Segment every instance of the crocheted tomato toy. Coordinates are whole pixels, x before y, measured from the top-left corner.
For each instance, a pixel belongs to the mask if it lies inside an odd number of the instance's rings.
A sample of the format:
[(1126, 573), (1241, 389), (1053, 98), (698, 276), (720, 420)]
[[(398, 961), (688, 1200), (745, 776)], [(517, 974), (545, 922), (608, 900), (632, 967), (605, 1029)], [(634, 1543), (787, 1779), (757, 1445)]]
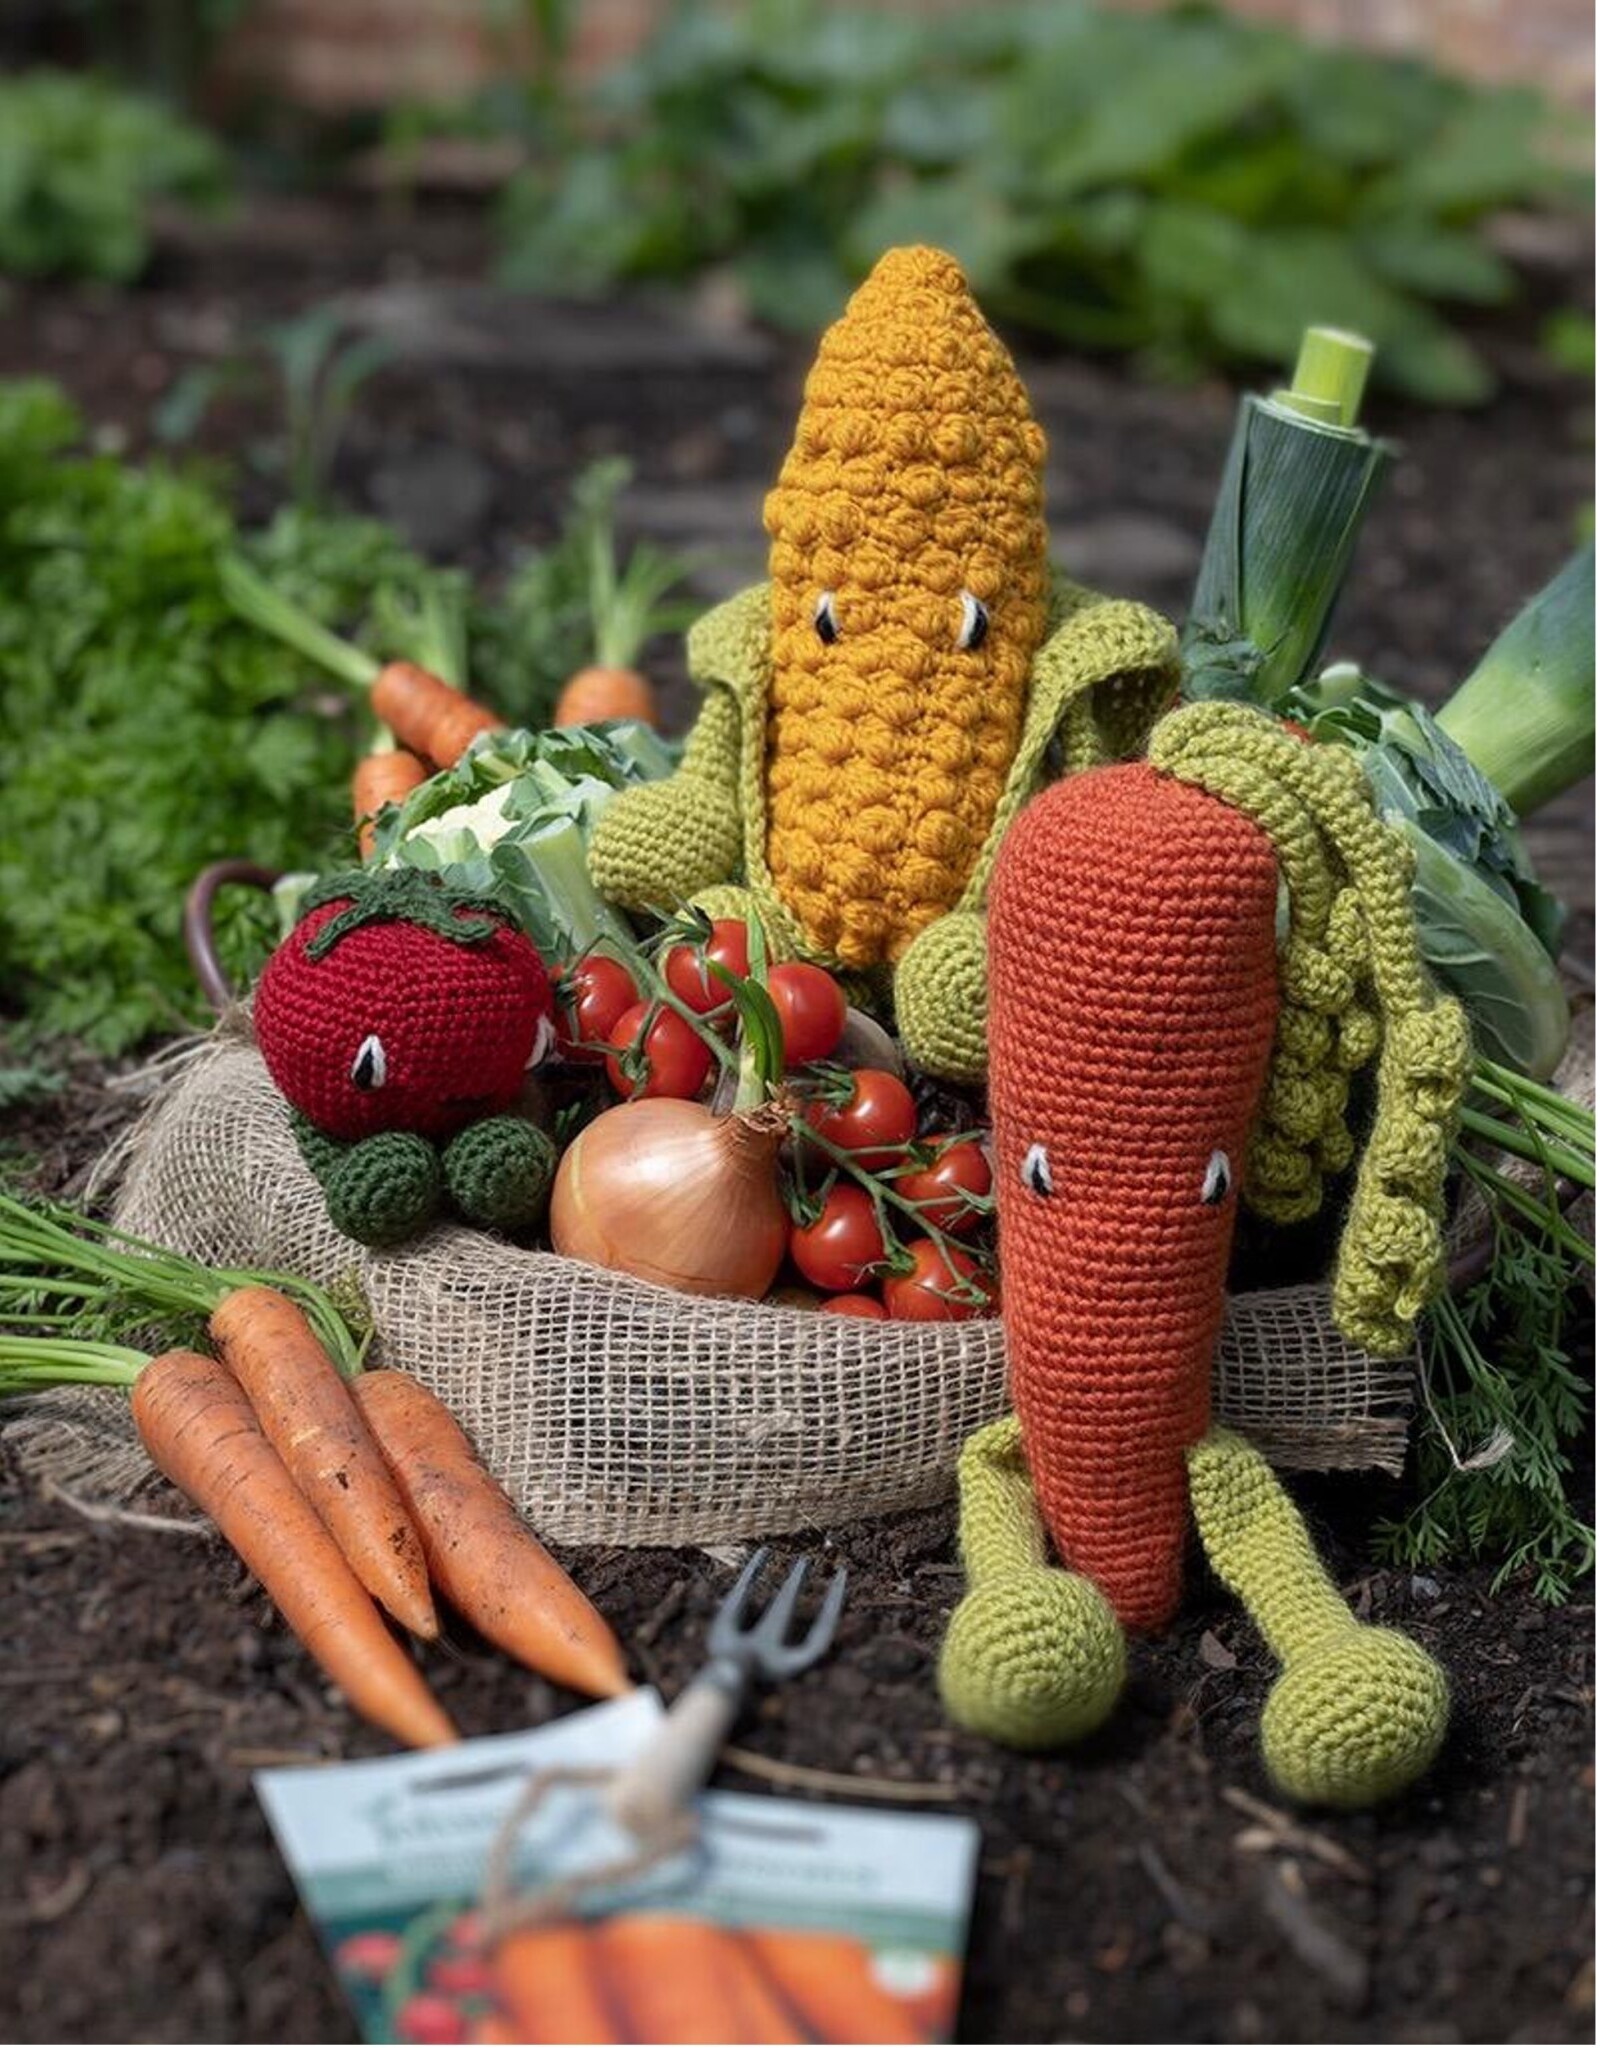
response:
[(363, 870), (332, 878), (311, 892), (299, 923), (268, 961), (255, 994), (256, 1039), (272, 1078), (290, 1103), (302, 1152), (324, 1187), (333, 1221), (348, 1235), (373, 1245), (401, 1242), (432, 1218), (444, 1193), (466, 1221), (505, 1228), (525, 1227), (541, 1214), (554, 1170), (554, 1146), (546, 1134), (508, 1112), (518, 1097), (527, 1068), (554, 1038), (554, 999), (549, 977), (535, 948), (494, 900), (462, 893), (420, 869)]

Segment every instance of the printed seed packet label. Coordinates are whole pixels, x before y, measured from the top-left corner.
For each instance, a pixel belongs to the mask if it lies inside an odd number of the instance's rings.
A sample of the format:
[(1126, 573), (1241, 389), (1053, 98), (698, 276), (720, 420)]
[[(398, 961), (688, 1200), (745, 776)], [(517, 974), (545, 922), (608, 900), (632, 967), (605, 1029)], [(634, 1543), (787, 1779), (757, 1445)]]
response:
[[(582, 1896), (569, 1917), (532, 1928), (485, 1952), (480, 1905), (489, 1848), (535, 1769), (609, 1769), (632, 1759), (663, 1716), (658, 1695), (643, 1689), (532, 1732), (473, 1740), (448, 1749), (339, 1765), (258, 1772), (255, 1784), (283, 1855), (367, 2041), (403, 2043), (936, 2042), (952, 2036), (979, 1838), (968, 1819), (715, 1792), (701, 1797), (699, 1844), (644, 1873)], [(519, 1834), (511, 1869), (519, 1892), (620, 1862), (638, 1846), (602, 1814), (595, 1785), (556, 1784)]]

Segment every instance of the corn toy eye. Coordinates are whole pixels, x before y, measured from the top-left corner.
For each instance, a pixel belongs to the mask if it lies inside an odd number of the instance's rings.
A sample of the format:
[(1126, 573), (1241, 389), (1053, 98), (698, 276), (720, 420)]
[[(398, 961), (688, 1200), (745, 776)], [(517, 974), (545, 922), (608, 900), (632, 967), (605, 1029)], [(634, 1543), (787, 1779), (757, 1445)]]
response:
[(987, 606), (969, 591), (963, 590), (961, 594), (962, 616), (956, 644), (960, 650), (975, 651), (983, 645), (989, 631), (990, 615)]
[(834, 604), (834, 592), (824, 590), (817, 599), (814, 611), (814, 625), (819, 638), (824, 644), (833, 644), (839, 638), (839, 630)]
[(1053, 1177), (1047, 1148), (1042, 1144), (1036, 1143), (1028, 1147), (1021, 1164), (1020, 1176), (1024, 1186), (1033, 1194), (1046, 1198), (1054, 1194)]
[(1202, 1182), (1201, 1199), (1206, 1206), (1220, 1206), (1227, 1198), (1232, 1186), (1232, 1169), (1227, 1153), (1219, 1148), (1210, 1155)]
[(349, 1076), (355, 1088), (365, 1091), (375, 1090), (383, 1087), (387, 1078), (387, 1062), (385, 1050), (377, 1034), (370, 1034), (361, 1041)]

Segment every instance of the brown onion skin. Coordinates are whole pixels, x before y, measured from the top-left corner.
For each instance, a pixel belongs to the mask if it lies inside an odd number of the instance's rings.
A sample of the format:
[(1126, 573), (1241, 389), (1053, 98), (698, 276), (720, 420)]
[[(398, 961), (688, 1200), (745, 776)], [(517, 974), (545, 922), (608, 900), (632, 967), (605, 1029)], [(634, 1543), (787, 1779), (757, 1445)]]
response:
[(789, 1218), (778, 1187), (776, 1163), (788, 1120), (772, 1110), (718, 1117), (701, 1103), (673, 1098), (643, 1098), (614, 1106), (585, 1128), (563, 1154), (552, 1193), (549, 1224), (555, 1252), (682, 1292), (757, 1300), (768, 1291), (786, 1254)]

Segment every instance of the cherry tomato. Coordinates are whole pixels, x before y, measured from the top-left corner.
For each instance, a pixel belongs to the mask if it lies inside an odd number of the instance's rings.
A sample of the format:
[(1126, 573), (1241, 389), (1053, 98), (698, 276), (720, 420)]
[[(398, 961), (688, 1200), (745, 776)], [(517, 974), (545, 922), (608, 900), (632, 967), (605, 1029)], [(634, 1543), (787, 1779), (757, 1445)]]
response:
[[(648, 1075), (643, 1085), (636, 1085), (626, 1074), (618, 1058), (606, 1055), (607, 1072), (613, 1089), (624, 1098), (663, 1096), (692, 1098), (698, 1094), (709, 1072), (712, 1054), (702, 1039), (677, 1013), (664, 1008), (659, 1010), (645, 1037), (643, 1052)], [(609, 1035), (609, 1042), (620, 1053), (631, 1048), (639, 1037), (651, 1006), (640, 1001), (620, 1015)]]
[(775, 965), (769, 972), (766, 985), (782, 1026), (783, 1053), (786, 1066), (797, 1066), (825, 1058), (836, 1048), (846, 1022), (846, 1000), (836, 980), (822, 968), (801, 961)]
[(593, 1048), (607, 1042), (620, 1016), (639, 1001), (639, 992), (630, 971), (620, 962), (604, 954), (587, 954), (570, 969), (567, 979), (569, 992), (562, 1007), (562, 1050), (567, 1058), (592, 1061), (601, 1056)]
[(964, 1139), (945, 1145), (928, 1167), (895, 1178), (895, 1191), (909, 1201), (931, 1204), (918, 1213), (925, 1224), (949, 1234), (965, 1235), (975, 1231), (983, 1220), (982, 1212), (972, 1209), (962, 1199), (962, 1194), (987, 1195), (993, 1186), (991, 1168), (978, 1141)]
[(709, 971), (708, 963), (717, 963), (738, 977), (749, 977), (748, 928), (741, 919), (713, 920), (710, 939), (703, 948), (686, 943), (673, 946), (666, 954), (661, 968), (668, 987), (685, 1005), (702, 1015), (724, 1008), (731, 1000), (727, 985)]
[(396, 1964), (402, 1952), (403, 1942), (399, 1934), (378, 1930), (368, 1930), (350, 1935), (339, 1944), (334, 1954), (336, 1969), (350, 1977), (370, 1983), (380, 1982)]
[(457, 1997), (490, 1997), (494, 1991), (494, 1977), (488, 1962), (483, 1956), (469, 1953), (447, 1953), (435, 1957), (427, 1967), (427, 1984), (435, 1991)]
[(886, 1247), (871, 1197), (854, 1184), (839, 1184), (830, 1191), (815, 1223), (793, 1226), (789, 1253), (803, 1276), (815, 1286), (831, 1294), (857, 1291), (871, 1269), (886, 1257)]
[(806, 1119), (821, 1138), (852, 1153), (856, 1164), (871, 1172), (896, 1164), (916, 1130), (916, 1105), (907, 1086), (894, 1075), (880, 1070), (862, 1069), (853, 1074), (850, 1096), (840, 1105), (816, 1100), (807, 1106)]
[(433, 1993), (420, 1992), (403, 2002), (396, 2016), (398, 2032), (403, 2043), (444, 2044), (466, 2042), (468, 2033), (466, 2019), (460, 2008), (449, 1999)]
[[(956, 1247), (942, 1248), (933, 1240), (924, 1238), (908, 1247), (913, 1264), (910, 1272), (887, 1274), (882, 1285), (885, 1304), (890, 1318), (933, 1321), (958, 1321), (993, 1313), (992, 1285), (970, 1256)], [(982, 1303), (956, 1296), (953, 1291), (965, 1281), (975, 1281), (989, 1299)]]
[(843, 1317), (878, 1320), (887, 1319), (887, 1311), (882, 1302), (871, 1296), (859, 1293), (837, 1294), (820, 1304), (820, 1312)]

